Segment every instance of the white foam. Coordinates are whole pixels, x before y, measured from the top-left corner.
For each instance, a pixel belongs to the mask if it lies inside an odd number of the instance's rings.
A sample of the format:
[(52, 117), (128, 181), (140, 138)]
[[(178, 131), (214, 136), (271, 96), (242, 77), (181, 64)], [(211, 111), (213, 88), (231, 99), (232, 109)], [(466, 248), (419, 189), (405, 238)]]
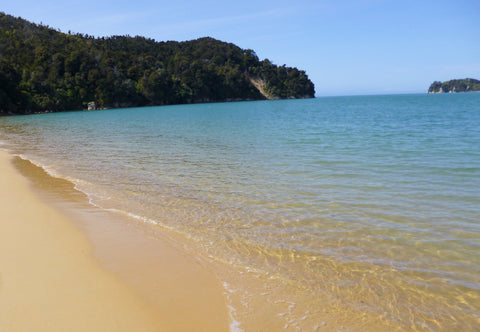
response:
[[(230, 324), (230, 331), (233, 332), (244, 332), (244, 331), (241, 327), (241, 323), (237, 320), (235, 318), (236, 308), (232, 306), (234, 305), (228, 304), (227, 306), (229, 310)], [(226, 291), (225, 294), (228, 302), (232, 302), (231, 301), (230, 295), (236, 292), (227, 282), (223, 282), (223, 286)]]
[(117, 213), (122, 214), (135, 219), (143, 222), (161, 226), (170, 230), (174, 230), (174, 229), (165, 225), (161, 225), (156, 221), (152, 219), (134, 214), (132, 213), (117, 209), (113, 208), (108, 208), (110, 209), (104, 209), (104, 210)]
[(241, 323), (235, 319), (233, 315), (236, 310), (236, 309), (229, 305), (228, 304), (229, 311), (229, 315), (231, 320), (230, 327), (230, 331), (233, 332), (244, 332), (244, 331), (241, 327)]

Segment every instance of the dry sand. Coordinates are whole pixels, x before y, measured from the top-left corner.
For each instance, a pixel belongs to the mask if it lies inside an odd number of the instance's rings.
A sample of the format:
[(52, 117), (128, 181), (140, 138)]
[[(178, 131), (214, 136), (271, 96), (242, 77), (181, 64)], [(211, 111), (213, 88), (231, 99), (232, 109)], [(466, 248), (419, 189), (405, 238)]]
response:
[[(0, 150), (0, 331), (174, 331), (201, 330), (224, 331), (228, 330), (227, 310), (220, 290), (215, 290), (213, 298), (211, 292), (202, 290), (202, 283), (213, 283), (197, 265), (192, 268), (183, 266), (181, 260), (170, 272), (165, 264), (149, 271), (142, 278), (142, 265), (134, 267), (134, 274), (145, 291), (149, 289), (148, 283), (156, 279), (155, 271), (163, 271), (162, 278), (169, 276), (170, 280), (156, 286), (152, 293), (157, 298), (168, 293), (166, 300), (153, 301), (126, 281), (102, 266), (94, 255), (94, 248), (86, 234), (73, 224), (67, 216), (40, 199), (32, 189), (28, 180), (11, 165), (12, 156)], [(177, 281), (198, 280), (191, 286), (206, 298), (192, 297), (188, 290)], [(173, 303), (182, 301), (181, 307), (194, 313), (201, 313), (202, 317), (189, 321), (189, 312), (177, 312)], [(210, 296), (214, 309), (206, 310)], [(176, 260), (176, 256), (170, 256), (170, 265)], [(187, 323), (177, 325), (180, 320)], [(193, 273), (199, 273), (198, 278)]]

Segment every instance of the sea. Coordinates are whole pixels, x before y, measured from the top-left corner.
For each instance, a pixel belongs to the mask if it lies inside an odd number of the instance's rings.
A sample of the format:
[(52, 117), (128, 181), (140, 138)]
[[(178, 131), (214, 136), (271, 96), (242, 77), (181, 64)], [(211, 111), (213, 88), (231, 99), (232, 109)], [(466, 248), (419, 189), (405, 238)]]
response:
[(199, 255), (211, 265), (224, 288), (233, 331), (329, 331), (480, 331), (480, 93), (459, 93), (329, 97), (309, 99), (216, 103), (53, 113), (0, 118), (0, 148), (42, 167), (52, 176), (67, 179), (88, 196), (90, 204), (96, 208), (122, 213), (156, 230), (171, 234), (193, 255)]

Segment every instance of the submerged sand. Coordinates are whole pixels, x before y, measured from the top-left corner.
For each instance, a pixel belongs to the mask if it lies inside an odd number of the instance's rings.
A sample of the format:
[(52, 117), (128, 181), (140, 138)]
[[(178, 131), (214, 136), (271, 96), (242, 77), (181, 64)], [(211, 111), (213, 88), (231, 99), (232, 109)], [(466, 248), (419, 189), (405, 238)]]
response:
[[(108, 250), (97, 247), (90, 236), (76, 226), (68, 216), (43, 201), (33, 189), (30, 182), (11, 164), (12, 156), (0, 150), (0, 331), (228, 331), (227, 309), (222, 296), (222, 291), (212, 276), (199, 265), (194, 263), (166, 245), (146, 240), (138, 241), (112, 241), (113, 236), (127, 236), (121, 232), (96, 232), (100, 234), (110, 234), (110, 238), (95, 240), (108, 244)], [(163, 248), (167, 254), (151, 254), (141, 259), (147, 250), (154, 252)], [(125, 243), (136, 246), (136, 251), (129, 248), (114, 248)], [(110, 263), (116, 268), (106, 269), (103, 265)], [(103, 256), (101, 260), (95, 255), (103, 250)], [(184, 285), (190, 281), (192, 285)]]

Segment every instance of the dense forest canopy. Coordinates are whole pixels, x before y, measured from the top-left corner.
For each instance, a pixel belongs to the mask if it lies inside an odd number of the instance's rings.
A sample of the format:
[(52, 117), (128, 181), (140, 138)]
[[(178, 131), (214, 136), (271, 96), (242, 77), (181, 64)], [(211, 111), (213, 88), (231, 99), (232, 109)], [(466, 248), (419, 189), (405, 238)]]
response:
[(254, 100), (284, 98), (305, 98), (314, 96), (314, 86), (304, 71), (289, 67), (273, 65), (267, 58), (261, 62), (253, 50), (244, 50), (233, 44), (220, 41), (208, 37), (184, 42), (160, 42), (142, 37), (118, 36), (96, 38), (82, 34), (62, 33), (47, 26), (35, 24), (0, 12), (0, 113), (7, 114), (85, 109), (92, 100), (98, 107), (123, 107), (237, 100)]
[(436, 81), (431, 84), (429, 88), (428, 93), (435, 93), (458, 92), (465, 92), (480, 91), (480, 81), (475, 79), (467, 78), (465, 79), (456, 79), (444, 82)]

